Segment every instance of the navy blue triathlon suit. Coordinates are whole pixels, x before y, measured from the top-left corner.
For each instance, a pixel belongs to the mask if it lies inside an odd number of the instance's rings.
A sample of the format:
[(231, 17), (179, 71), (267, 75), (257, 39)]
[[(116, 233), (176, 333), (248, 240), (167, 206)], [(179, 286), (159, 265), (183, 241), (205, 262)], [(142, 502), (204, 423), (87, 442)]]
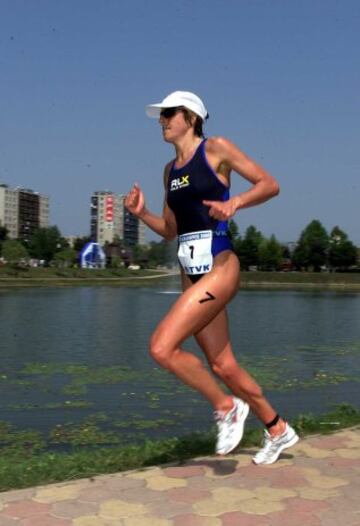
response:
[[(184, 166), (177, 169), (174, 161), (171, 167), (168, 179), (167, 194), (167, 203), (175, 215), (177, 224), (178, 236), (194, 232), (212, 230), (211, 252), (213, 257), (225, 250), (232, 250), (232, 245), (228, 233), (228, 222), (218, 220), (209, 216), (209, 207), (203, 204), (203, 200), (225, 201), (229, 200), (229, 189), (219, 179), (207, 160), (205, 150), (206, 139), (201, 142), (191, 160)], [(192, 282), (195, 282), (204, 275), (189, 273), (185, 270)]]

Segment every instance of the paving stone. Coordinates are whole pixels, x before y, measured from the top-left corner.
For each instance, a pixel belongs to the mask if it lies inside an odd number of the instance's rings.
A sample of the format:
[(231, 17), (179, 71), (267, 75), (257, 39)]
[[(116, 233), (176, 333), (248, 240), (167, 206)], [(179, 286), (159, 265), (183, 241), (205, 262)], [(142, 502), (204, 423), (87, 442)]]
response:
[(278, 461), (272, 464), (266, 465), (259, 465), (251, 464), (257, 469), (261, 467), (269, 471), (281, 469), (286, 466), (293, 466), (294, 464), (294, 458), (296, 458), (298, 451), (294, 451), (296, 446), (295, 446), (290, 449), (285, 451), (291, 451), (291, 455), (288, 453), (282, 453), (280, 456)]
[(287, 510), (272, 513), (269, 517), (271, 526), (321, 526), (322, 523), (320, 518), (313, 514), (300, 511)]
[(99, 514), (101, 517), (108, 518), (124, 518), (129, 517), (133, 515), (140, 515), (146, 513), (146, 507), (142, 504), (135, 504), (129, 503), (125, 501), (119, 500), (109, 500), (102, 503), (100, 507)]
[(341, 448), (345, 447), (346, 443), (346, 441), (345, 437), (335, 434), (336, 435), (321, 436), (311, 441), (311, 445), (312, 445), (317, 448), (329, 450), (333, 450), (337, 448)]
[(222, 526), (222, 521), (215, 517), (203, 517), (198, 515), (190, 514), (185, 515), (179, 515), (173, 519), (173, 525), (176, 526)]
[(287, 509), (291, 509), (295, 512), (298, 511), (306, 513), (315, 513), (324, 511), (330, 508), (330, 504), (329, 501), (320, 501), (303, 499), (296, 497), (290, 498), (286, 500)]
[(224, 514), (219, 517), (222, 521), (222, 526), (269, 526), (269, 520), (268, 516), (254, 515), (250, 515), (245, 513), (239, 512), (232, 512)]
[(106, 519), (102, 518), (97, 515), (93, 515), (91, 516), (84, 516), (77, 518), (73, 519), (72, 526), (123, 526), (124, 522), (120, 519)]
[(180, 515), (191, 513), (193, 510), (192, 505), (184, 502), (172, 501), (161, 499), (161, 500), (150, 503), (147, 506), (147, 511), (152, 515), (158, 516), (163, 518), (170, 519), (176, 515)]
[(316, 465), (316, 461), (311, 461), (310, 465), (308, 462), (305, 466), (301, 466), (300, 469), (301, 474), (307, 478), (309, 477), (322, 475), (321, 474), (321, 469), (314, 467)]
[(134, 488), (121, 492), (121, 494), (116, 497), (120, 498), (125, 501), (134, 503), (138, 503), (140, 502), (144, 504), (158, 500), (162, 498), (163, 496), (162, 492), (157, 491), (146, 488)]
[(159, 491), (163, 491), (174, 488), (179, 487), (184, 487), (187, 485), (187, 481), (183, 479), (179, 478), (173, 478), (162, 476), (155, 476), (147, 479), (147, 488)]
[[(329, 502), (330, 506), (328, 507), (332, 509), (334, 513), (338, 513), (347, 512), (349, 509), (349, 499), (344, 500), (344, 495), (342, 495), (335, 499), (333, 499)], [(357, 487), (358, 491), (358, 497), (356, 500), (352, 499), (352, 504), (351, 509), (354, 513), (358, 513), (360, 519), (360, 507), (359, 490), (359, 486)]]
[(311, 475), (306, 477), (309, 481), (312, 487), (323, 489), (327, 489), (336, 488), (342, 486), (346, 486), (349, 482), (338, 477), (332, 477), (321, 475)]
[(238, 470), (246, 466), (252, 465), (255, 467), (256, 467), (252, 462), (252, 457), (249, 455), (240, 454), (235, 457), (236, 463), (236, 470)]
[(360, 457), (360, 449), (354, 448), (352, 449), (336, 449), (335, 451), (337, 455), (343, 458), (355, 459), (359, 459)]
[(295, 488), (299, 486), (304, 486), (308, 484), (308, 482), (301, 472), (301, 470), (294, 466), (292, 467), (285, 467), (280, 470), (272, 472), (270, 480), (271, 482), (271, 486), (277, 488), (289, 488), (287, 489)]
[(217, 487), (218, 485), (218, 480), (208, 477), (204, 476), (204, 477), (195, 476), (197, 477), (191, 477), (187, 482), (187, 487), (197, 489), (211, 490)]
[(185, 466), (181, 467), (172, 467), (163, 469), (163, 471), (164, 475), (168, 477), (183, 478), (189, 478), (195, 476), (200, 476), (204, 475), (205, 471), (204, 467), (196, 466)]
[(67, 500), (74, 499), (78, 498), (80, 494), (82, 489), (82, 485), (69, 484), (71, 485), (63, 485), (59, 486), (53, 485), (39, 489), (37, 490), (33, 500), (37, 502), (48, 503), (58, 502), (63, 500)]
[(337, 458), (332, 458), (329, 464), (335, 468), (342, 468), (342, 467), (346, 469), (353, 469), (357, 467), (360, 467), (360, 459), (352, 459), (336, 457)]
[(214, 500), (221, 503), (227, 503), (236, 505), (239, 501), (247, 500), (255, 497), (255, 493), (246, 489), (228, 488), (220, 487), (212, 491), (212, 495)]
[(254, 490), (255, 497), (262, 501), (267, 502), (281, 501), (288, 498), (297, 496), (297, 493), (295, 491), (288, 489), (281, 489), (269, 487), (260, 487)]
[(286, 505), (283, 503), (287, 501), (272, 501), (274, 502), (266, 501), (262, 501), (256, 498), (253, 498), (239, 503), (238, 510), (245, 513), (259, 515), (266, 515), (276, 511), (280, 511), (284, 510)]
[(156, 476), (162, 475), (163, 471), (161, 468), (156, 467), (153, 467), (146, 469), (132, 472), (126, 475), (128, 478), (141, 479), (147, 479), (151, 477)]
[(47, 513), (50, 509), (50, 505), (41, 503), (35, 502), (31, 500), (22, 500), (20, 501), (13, 502), (5, 505), (2, 514), (14, 518), (25, 518), (32, 515), (36, 515), (42, 513)]
[(298, 452), (300, 452), (306, 455), (310, 458), (316, 458), (321, 459), (330, 457), (334, 455), (332, 451), (326, 450), (328, 449), (317, 448), (305, 442), (298, 446)]
[[(251, 489), (253, 488), (250, 486), (251, 479), (243, 476), (237, 473), (229, 477), (220, 478), (218, 479), (214, 479), (214, 484), (207, 490), (212, 491), (220, 487), (224, 488)], [(257, 479), (255, 485), (258, 486), (260, 479)], [(265, 486), (268, 481), (266, 479)]]
[(126, 477), (122, 476), (123, 477), (112, 477), (107, 480), (103, 481), (103, 487), (108, 490), (120, 492), (121, 491), (134, 488), (138, 488), (145, 487), (145, 481), (142, 479), (138, 479)]
[(119, 497), (119, 491), (113, 491), (108, 488), (104, 486), (94, 488), (82, 489), (79, 494), (78, 500), (83, 501), (81, 502), (99, 503), (105, 500), (110, 500), (108, 499), (114, 498), (115, 499)]
[(270, 480), (270, 478), (272, 475), (273, 471), (269, 469), (269, 466), (256, 466), (252, 463), (251, 465), (243, 467), (238, 473), (240, 473), (245, 479), (245, 480), (249, 479), (249, 478), (254, 480), (259, 479), (266, 479)]
[(360, 517), (358, 513), (351, 511), (342, 511), (341, 513), (337, 513), (332, 510), (324, 512), (321, 516), (321, 519), (324, 525), (329, 526), (337, 526), (341, 525), (346, 526), (360, 526)]
[(55, 503), (52, 506), (51, 514), (57, 517), (62, 518), (74, 518), (79, 517), (82, 515), (87, 515), (93, 513), (97, 513), (99, 506), (98, 504), (87, 502), (82, 502), (78, 500), (72, 500), (68, 501), (64, 501)]
[(0, 493), (0, 501), (1, 503), (6, 502), (11, 502), (21, 500), (27, 500), (31, 499), (34, 495), (36, 490), (35, 488), (26, 488), (28, 489), (17, 490), (13, 490), (5, 492)]
[(72, 526), (72, 521), (67, 519), (61, 519), (45, 514), (35, 515), (25, 519), (21, 520), (20, 525), (23, 526)]
[(305, 499), (314, 500), (324, 500), (339, 496), (340, 493), (334, 489), (327, 489), (311, 487), (300, 487), (302, 488), (297, 488), (297, 492), (300, 497)]
[(201, 500), (207, 499), (211, 497), (211, 492), (206, 490), (201, 490), (187, 487), (185, 488), (177, 488), (169, 490), (163, 496), (171, 501), (192, 503)]
[(236, 487), (249, 490), (250, 491), (254, 492), (258, 487), (263, 486), (267, 486), (271, 484), (269, 480), (270, 479), (266, 479), (262, 478), (256, 480), (250, 479), (244, 480), (236, 486)]
[(358, 477), (355, 484), (350, 483), (347, 487), (342, 488), (342, 495), (347, 499), (355, 500), (357, 503), (356, 509), (360, 510), (360, 480)]
[(145, 516), (132, 517), (124, 519), (124, 526), (173, 526), (173, 521), (165, 519), (154, 516), (144, 515)]
[(239, 511), (239, 503), (224, 503), (218, 502), (212, 499), (208, 499), (206, 500), (200, 501), (193, 504), (193, 510), (197, 515), (204, 516), (215, 517), (227, 512)]
[(16, 519), (4, 516), (0, 513), (0, 526), (19, 526), (20, 522), (18, 519)]
[(360, 436), (358, 430), (357, 432), (353, 431), (348, 431), (344, 433), (344, 437), (346, 442), (347, 448), (348, 446), (353, 447), (360, 447)]
[(205, 476), (210, 478), (217, 479), (221, 479), (233, 475), (236, 471), (237, 465), (237, 461), (234, 459), (230, 460), (227, 459), (223, 460), (214, 460), (210, 462), (205, 467)]

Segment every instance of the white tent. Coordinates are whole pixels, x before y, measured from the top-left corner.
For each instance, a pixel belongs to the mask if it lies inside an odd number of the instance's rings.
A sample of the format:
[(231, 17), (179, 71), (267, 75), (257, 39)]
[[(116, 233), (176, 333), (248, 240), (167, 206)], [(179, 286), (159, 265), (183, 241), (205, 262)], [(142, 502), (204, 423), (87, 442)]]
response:
[(93, 268), (91, 269), (100, 268), (105, 268), (106, 260), (106, 256), (104, 251), (102, 247), (99, 243), (91, 242), (86, 244), (81, 253), (80, 261), (81, 263), (81, 268)]

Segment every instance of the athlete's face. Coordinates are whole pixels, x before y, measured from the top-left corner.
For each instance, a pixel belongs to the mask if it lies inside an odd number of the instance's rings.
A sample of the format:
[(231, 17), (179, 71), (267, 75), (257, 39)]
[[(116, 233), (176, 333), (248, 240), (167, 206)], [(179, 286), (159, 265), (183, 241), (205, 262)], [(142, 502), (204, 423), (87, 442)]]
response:
[(159, 122), (162, 128), (163, 137), (166, 142), (174, 142), (178, 138), (185, 134), (189, 128), (189, 124), (185, 120), (183, 112), (181, 107), (177, 108), (167, 108), (162, 110), (160, 114)]

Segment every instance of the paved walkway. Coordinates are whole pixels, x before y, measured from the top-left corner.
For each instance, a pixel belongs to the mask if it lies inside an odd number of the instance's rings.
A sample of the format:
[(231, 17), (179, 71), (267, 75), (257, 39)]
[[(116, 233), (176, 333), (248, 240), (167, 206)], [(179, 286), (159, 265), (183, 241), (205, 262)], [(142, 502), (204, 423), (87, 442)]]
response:
[(253, 465), (251, 459), (254, 449), (243, 450), (223, 459), (212, 457), (194, 459), (180, 466), (170, 465), (70, 482), (0, 493), (0, 526), (253, 526), (360, 526), (360, 427), (325, 436), (313, 436), (303, 440), (290, 450), (282, 455), (276, 464), (262, 467)]

